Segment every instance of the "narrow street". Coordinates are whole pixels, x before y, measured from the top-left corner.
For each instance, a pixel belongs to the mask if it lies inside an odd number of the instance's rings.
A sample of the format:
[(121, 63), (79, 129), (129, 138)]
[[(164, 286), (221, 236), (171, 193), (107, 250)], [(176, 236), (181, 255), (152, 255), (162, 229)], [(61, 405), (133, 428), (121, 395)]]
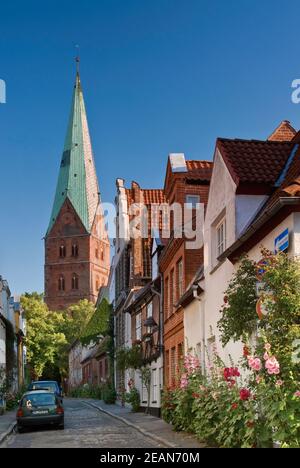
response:
[(64, 403), (65, 411), (65, 430), (58, 430), (46, 427), (40, 428), (28, 429), (24, 434), (12, 433), (0, 446), (0, 448), (107, 448), (145, 448), (164, 447), (158, 444), (153, 440), (143, 435), (138, 431), (115, 419), (97, 410), (78, 400), (71, 400), (65, 399)]

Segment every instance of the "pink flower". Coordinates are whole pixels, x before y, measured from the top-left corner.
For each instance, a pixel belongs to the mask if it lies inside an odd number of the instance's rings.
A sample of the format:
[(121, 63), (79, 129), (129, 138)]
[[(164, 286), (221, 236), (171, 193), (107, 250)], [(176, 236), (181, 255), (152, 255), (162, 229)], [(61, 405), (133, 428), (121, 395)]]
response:
[(262, 366), (261, 362), (262, 361), (258, 358), (249, 357), (248, 359), (248, 363), (249, 367), (256, 371), (260, 371)]
[(265, 361), (269, 359), (270, 356), (269, 355), (266, 351), (263, 356), (263, 357)]
[(256, 383), (259, 384), (262, 380), (262, 379), (258, 374), (256, 377)]
[(189, 376), (191, 374), (192, 374), (200, 368), (200, 363), (199, 359), (191, 354), (187, 354), (184, 359), (184, 367)]
[(295, 392), (294, 395), (295, 397), (300, 398), (300, 390), (299, 390)]
[(271, 349), (271, 345), (268, 343), (267, 342), (264, 346), (264, 348), (267, 352), (268, 351)]
[(278, 375), (280, 372), (280, 366), (275, 356), (271, 356), (273, 357), (268, 358), (265, 363), (265, 366), (269, 375), (276, 374), (274, 375)]
[(279, 380), (276, 381), (275, 385), (279, 387), (283, 385), (283, 381), (279, 379)]
[(188, 385), (188, 381), (187, 374), (182, 374), (180, 382), (180, 388), (182, 389), (186, 389)]

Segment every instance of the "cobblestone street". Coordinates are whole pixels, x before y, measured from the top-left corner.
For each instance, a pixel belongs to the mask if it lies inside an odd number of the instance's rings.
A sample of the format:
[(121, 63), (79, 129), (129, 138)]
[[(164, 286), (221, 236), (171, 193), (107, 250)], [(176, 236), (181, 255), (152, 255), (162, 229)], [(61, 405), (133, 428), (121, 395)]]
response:
[(50, 428), (41, 428), (29, 429), (23, 434), (13, 433), (6, 439), (0, 447), (3, 448), (52, 448), (54, 447), (63, 448), (144, 448), (163, 447), (150, 438), (143, 435), (138, 431), (115, 419), (93, 408), (89, 407), (86, 403), (76, 400), (70, 400), (66, 399), (64, 403), (65, 411), (65, 430), (57, 430)]

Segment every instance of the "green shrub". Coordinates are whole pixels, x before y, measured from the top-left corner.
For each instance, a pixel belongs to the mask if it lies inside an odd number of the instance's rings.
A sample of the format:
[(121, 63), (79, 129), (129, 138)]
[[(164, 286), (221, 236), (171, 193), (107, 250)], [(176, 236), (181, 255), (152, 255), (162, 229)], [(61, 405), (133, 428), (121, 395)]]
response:
[(125, 401), (130, 404), (131, 404), (133, 413), (134, 412), (138, 412), (138, 411), (140, 407), (140, 395), (137, 389), (133, 386), (128, 393), (126, 393), (125, 397)]
[(117, 396), (116, 392), (114, 388), (111, 384), (106, 384), (103, 389), (103, 401), (107, 404), (115, 404)]

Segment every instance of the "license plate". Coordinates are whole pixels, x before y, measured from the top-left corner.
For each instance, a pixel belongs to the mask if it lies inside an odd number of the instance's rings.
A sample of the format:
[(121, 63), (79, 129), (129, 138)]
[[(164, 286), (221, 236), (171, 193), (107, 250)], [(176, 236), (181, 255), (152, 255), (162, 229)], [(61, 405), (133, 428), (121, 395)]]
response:
[(48, 414), (48, 410), (35, 410), (37, 411), (33, 411), (32, 414), (35, 415), (41, 415)]

